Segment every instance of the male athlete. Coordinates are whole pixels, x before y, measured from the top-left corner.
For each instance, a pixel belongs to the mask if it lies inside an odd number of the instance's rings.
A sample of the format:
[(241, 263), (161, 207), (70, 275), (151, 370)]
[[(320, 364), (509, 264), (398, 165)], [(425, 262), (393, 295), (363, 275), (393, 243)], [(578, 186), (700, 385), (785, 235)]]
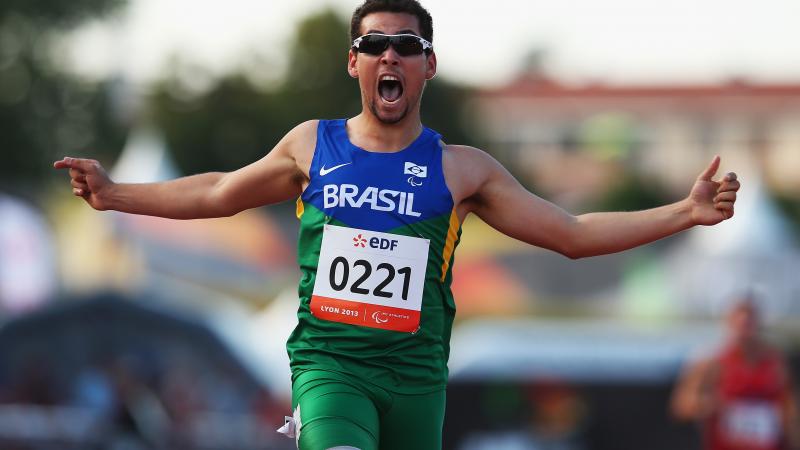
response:
[(450, 288), (454, 253), (465, 217), (472, 212), (505, 235), (575, 258), (612, 253), (648, 243), (696, 225), (713, 225), (732, 216), (739, 184), (733, 172), (713, 182), (720, 161), (717, 156), (699, 177), (684, 201), (645, 211), (574, 216), (525, 190), (497, 161), (483, 151), (466, 146), (445, 144), (440, 135), (420, 123), (420, 101), (425, 83), (436, 75), (437, 59), (432, 47), (431, 15), (414, 0), (367, 0), (353, 13), (347, 71), (360, 84), (362, 113), (348, 120), (315, 120), (302, 123), (288, 133), (263, 159), (230, 173), (204, 173), (161, 183), (120, 185), (111, 181), (97, 161), (64, 157), (55, 167), (69, 169), (74, 193), (95, 208), (181, 219), (229, 216), (248, 209), (296, 198), (300, 224), (298, 254), (300, 269), (298, 324), (287, 343), (292, 368), (294, 420), (300, 449), (356, 448), (361, 449), (438, 449), (441, 445), (450, 332), (456, 309)]
[(704, 446), (705, 450), (779, 450), (800, 449), (800, 423), (792, 381), (786, 362), (781, 352), (764, 341), (761, 335), (758, 310), (752, 298), (746, 297), (735, 304), (728, 314), (726, 322), (729, 334), (723, 347), (715, 355), (689, 365), (676, 386), (672, 401), (673, 412), (678, 419), (699, 421), (702, 426)]

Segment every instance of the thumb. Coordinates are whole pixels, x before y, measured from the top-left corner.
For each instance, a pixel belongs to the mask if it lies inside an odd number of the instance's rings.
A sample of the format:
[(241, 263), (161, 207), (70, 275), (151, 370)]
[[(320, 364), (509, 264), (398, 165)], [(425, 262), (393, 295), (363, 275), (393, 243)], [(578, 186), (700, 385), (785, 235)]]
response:
[(713, 159), (710, 164), (705, 170), (698, 178), (698, 180), (705, 181), (711, 181), (712, 178), (716, 173), (720, 165), (721, 159), (719, 155), (716, 155)]

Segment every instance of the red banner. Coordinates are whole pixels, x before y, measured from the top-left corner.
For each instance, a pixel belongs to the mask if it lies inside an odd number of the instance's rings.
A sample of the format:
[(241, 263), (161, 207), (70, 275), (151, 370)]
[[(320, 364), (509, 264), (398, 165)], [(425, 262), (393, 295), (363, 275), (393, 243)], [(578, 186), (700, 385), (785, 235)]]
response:
[(311, 311), (314, 316), (320, 319), (337, 322), (395, 331), (414, 333), (419, 329), (420, 312), (411, 310), (359, 302), (355, 302), (313, 295), (311, 301)]

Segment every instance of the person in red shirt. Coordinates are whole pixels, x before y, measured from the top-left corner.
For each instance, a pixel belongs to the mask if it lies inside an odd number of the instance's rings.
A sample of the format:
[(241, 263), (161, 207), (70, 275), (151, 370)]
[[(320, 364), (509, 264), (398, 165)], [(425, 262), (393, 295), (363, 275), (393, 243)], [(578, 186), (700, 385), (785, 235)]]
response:
[(777, 450), (800, 449), (800, 424), (791, 376), (782, 352), (765, 341), (761, 334), (758, 310), (752, 298), (745, 297), (734, 305), (727, 316), (728, 337), (721, 349), (713, 356), (688, 365), (676, 386), (672, 401), (672, 411), (677, 418), (685, 420), (696, 420), (701, 424), (703, 432), (704, 450)]

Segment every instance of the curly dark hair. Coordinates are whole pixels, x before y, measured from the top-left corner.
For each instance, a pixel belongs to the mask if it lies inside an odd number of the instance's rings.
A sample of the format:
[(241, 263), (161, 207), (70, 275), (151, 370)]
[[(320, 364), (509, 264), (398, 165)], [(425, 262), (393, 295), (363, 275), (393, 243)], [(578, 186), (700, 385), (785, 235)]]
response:
[(350, 30), (350, 36), (351, 42), (361, 35), (361, 21), (369, 14), (379, 12), (407, 13), (417, 17), (420, 27), (421, 37), (432, 43), (433, 41), (433, 27), (431, 15), (422, 5), (415, 0), (365, 0), (364, 3), (355, 10), (351, 19)]

